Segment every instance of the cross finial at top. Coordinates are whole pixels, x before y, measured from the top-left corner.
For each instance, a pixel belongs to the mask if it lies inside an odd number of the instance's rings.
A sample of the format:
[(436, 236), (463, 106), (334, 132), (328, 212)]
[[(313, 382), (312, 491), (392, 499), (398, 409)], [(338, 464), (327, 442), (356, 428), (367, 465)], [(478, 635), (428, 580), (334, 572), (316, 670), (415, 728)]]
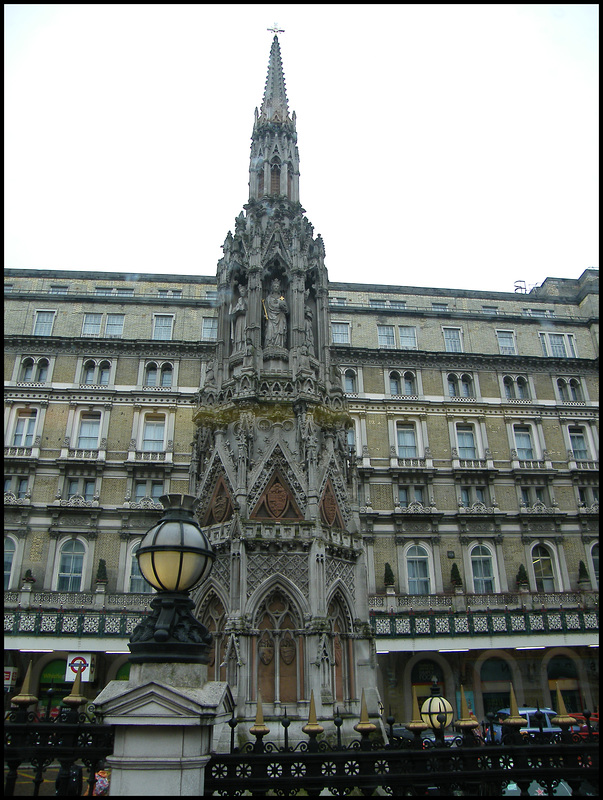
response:
[(281, 33), (285, 32), (284, 29), (280, 29), (279, 30), (278, 25), (275, 21), (275, 23), (273, 23), (273, 27), (267, 29), (268, 31), (272, 31), (276, 36), (279, 33)]

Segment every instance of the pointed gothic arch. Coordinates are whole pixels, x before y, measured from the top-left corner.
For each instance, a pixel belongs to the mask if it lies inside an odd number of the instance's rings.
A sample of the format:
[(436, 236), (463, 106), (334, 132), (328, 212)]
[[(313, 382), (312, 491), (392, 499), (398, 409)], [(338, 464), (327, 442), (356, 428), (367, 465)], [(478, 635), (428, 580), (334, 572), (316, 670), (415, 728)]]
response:
[(228, 603), (217, 585), (212, 584), (206, 591), (195, 609), (195, 616), (205, 625), (212, 635), (212, 644), (209, 651), (208, 680), (214, 680), (234, 682), (227, 674), (225, 660), (225, 654), (227, 642), (227, 637), (224, 631), (228, 610)]
[[(233, 483), (234, 475), (230, 474), (229, 468), (233, 466), (224, 461), (219, 451), (215, 450), (206, 468), (204, 479), (205, 489), (201, 497), (197, 513), (202, 525), (215, 524), (226, 521), (232, 517), (232, 513), (229, 513), (229, 507), (234, 510), (233, 496), (234, 498)], [(214, 514), (212, 510), (214, 502), (219, 503)]]
[(300, 622), (300, 626), (303, 627), (303, 620), (306, 615), (310, 613), (310, 606), (307, 599), (295, 583), (281, 572), (276, 572), (261, 583), (248, 598), (245, 609), (246, 614), (255, 624), (261, 605), (266, 597), (270, 595), (274, 590), (279, 590), (285, 593), (291, 605), (295, 608)]
[[(331, 527), (346, 528), (347, 521), (350, 519), (351, 513), (347, 499), (347, 494), (343, 477), (336, 459), (332, 456), (327, 466), (321, 482), (320, 491), (321, 517), (325, 523)], [(330, 498), (325, 509), (326, 513), (326, 519), (323, 515), (323, 506), (325, 497), (331, 493), (336, 502)], [(335, 519), (331, 524), (328, 519)]]
[(234, 513), (234, 506), (232, 494), (225, 479), (224, 475), (218, 475), (212, 495), (202, 520), (203, 526), (223, 523), (231, 519)]
[(344, 529), (345, 525), (339, 505), (334, 487), (329, 476), (325, 483), (320, 502), (320, 512), (322, 521), (330, 527), (334, 527)]
[(250, 519), (260, 519), (276, 521), (300, 521), (304, 519), (289, 483), (278, 468), (275, 468), (266, 486), (255, 505), (250, 515)]
[(257, 690), (265, 703), (295, 703), (304, 697), (305, 667), (305, 642), (301, 632), (303, 628), (303, 613), (298, 590), (283, 575), (276, 575), (264, 583), (254, 594), (255, 603), (251, 617), (257, 634), (252, 644), (253, 661), (252, 668), (252, 693), (255, 697)]
[(330, 622), (332, 638), (331, 677), (332, 696), (335, 702), (345, 702), (355, 697), (354, 666), (355, 662), (353, 632), (353, 623), (350, 604), (347, 591), (341, 582), (337, 581), (331, 591), (327, 604), (327, 616)]

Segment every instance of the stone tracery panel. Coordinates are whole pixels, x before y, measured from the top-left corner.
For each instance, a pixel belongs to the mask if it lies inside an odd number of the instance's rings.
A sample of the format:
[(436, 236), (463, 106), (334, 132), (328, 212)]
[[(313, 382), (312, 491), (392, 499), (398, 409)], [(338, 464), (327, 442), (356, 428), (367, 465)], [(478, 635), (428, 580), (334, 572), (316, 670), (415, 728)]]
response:
[(341, 559), (331, 558), (326, 558), (326, 580), (327, 590), (337, 579), (341, 579), (353, 598), (356, 599), (355, 594), (354, 565)]
[(266, 579), (272, 577), (275, 573), (279, 573), (286, 577), (299, 588), (302, 593), (307, 597), (309, 589), (309, 575), (308, 558), (306, 554), (300, 553), (249, 553), (247, 559), (247, 597)]

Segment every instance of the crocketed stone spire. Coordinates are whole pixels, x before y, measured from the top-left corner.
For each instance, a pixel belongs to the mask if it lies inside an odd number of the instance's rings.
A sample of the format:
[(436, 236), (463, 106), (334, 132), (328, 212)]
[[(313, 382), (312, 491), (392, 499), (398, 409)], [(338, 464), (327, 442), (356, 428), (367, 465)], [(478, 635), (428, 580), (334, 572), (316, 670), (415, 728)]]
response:
[(283, 122), (289, 119), (288, 105), (279, 42), (275, 33), (272, 44), (263, 101), (261, 107), (259, 117), (260, 122)]
[(272, 40), (267, 77), (260, 113), (255, 109), (250, 162), (250, 200), (272, 197), (283, 196), (293, 202), (299, 202), (299, 154), (297, 149), (296, 118), (295, 112), (289, 114), (284, 75), (279, 42), (276, 34)]

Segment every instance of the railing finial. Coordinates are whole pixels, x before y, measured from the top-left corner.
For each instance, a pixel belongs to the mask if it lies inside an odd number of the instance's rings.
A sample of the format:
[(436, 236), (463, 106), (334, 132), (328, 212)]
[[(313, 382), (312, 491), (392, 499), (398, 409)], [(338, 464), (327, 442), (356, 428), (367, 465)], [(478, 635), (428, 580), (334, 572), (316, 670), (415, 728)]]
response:
[(78, 667), (77, 672), (72, 689), (69, 695), (62, 700), (64, 704), (75, 710), (81, 705), (86, 702), (87, 698), (81, 694), (81, 676), (84, 666), (80, 664)]
[(261, 694), (258, 690), (255, 722), (253, 726), (249, 729), (250, 733), (256, 737), (256, 742), (254, 746), (254, 752), (263, 752), (263, 746), (262, 737), (269, 733), (270, 730), (264, 723)]
[(24, 711), (29, 705), (38, 702), (38, 698), (32, 694), (31, 685), (32, 660), (30, 660), (23, 683), (20, 693), (11, 699), (11, 703), (23, 708)]
[(310, 741), (308, 745), (309, 752), (316, 752), (318, 749), (317, 736), (325, 730), (318, 722), (317, 719), (313, 690), (311, 690), (310, 705), (308, 723), (302, 727), (302, 731), (310, 737)]
[(556, 684), (557, 714), (550, 719), (552, 723), (561, 727), (564, 732), (571, 725), (576, 724), (576, 719), (568, 714), (559, 685), (557, 680)]
[(361, 709), (359, 722), (354, 726), (354, 730), (361, 734), (363, 742), (367, 742), (369, 734), (377, 730), (376, 724), (371, 723), (369, 719), (364, 689), (363, 687), (361, 698)]

